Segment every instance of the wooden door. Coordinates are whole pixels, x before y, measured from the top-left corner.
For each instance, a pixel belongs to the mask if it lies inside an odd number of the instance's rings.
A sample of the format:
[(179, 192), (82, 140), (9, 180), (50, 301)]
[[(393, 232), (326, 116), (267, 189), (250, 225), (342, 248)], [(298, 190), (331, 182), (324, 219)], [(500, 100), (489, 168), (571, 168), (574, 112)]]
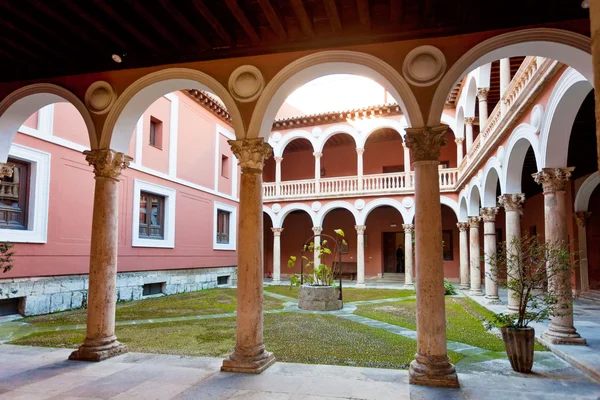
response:
[(396, 259), (395, 255), (396, 249), (396, 232), (383, 232), (383, 273), (393, 273), (397, 272)]

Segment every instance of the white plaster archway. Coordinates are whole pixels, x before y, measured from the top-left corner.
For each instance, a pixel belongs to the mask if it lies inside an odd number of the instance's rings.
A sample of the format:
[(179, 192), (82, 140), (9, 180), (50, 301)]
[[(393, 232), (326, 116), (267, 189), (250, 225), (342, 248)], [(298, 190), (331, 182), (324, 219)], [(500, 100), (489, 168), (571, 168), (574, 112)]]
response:
[(481, 203), (480, 200), (481, 199), (479, 186), (475, 184), (471, 185), (469, 198), (468, 209), (468, 216), (479, 216), (480, 214)]
[(496, 191), (498, 182), (500, 182), (501, 193), (504, 194), (504, 185), (500, 177), (503, 176), (502, 169), (498, 160), (495, 156), (488, 160), (484, 169), (483, 176), (484, 176), (482, 184), (482, 207), (495, 207), (497, 203)]
[(600, 185), (600, 173), (594, 172), (585, 180), (579, 189), (575, 198), (574, 207), (574, 212), (584, 212), (588, 211), (589, 203), (590, 198), (595, 189)]
[(467, 200), (466, 196), (461, 196), (459, 203), (460, 203), (458, 215), (458, 221), (461, 222), (467, 222), (468, 218), (468, 211)]
[(319, 210), (316, 216), (317, 225), (314, 226), (322, 226), (325, 217), (331, 210), (340, 208), (348, 210), (353, 215), (354, 219), (354, 225), (359, 220), (360, 216), (358, 211), (355, 206), (345, 201), (333, 201), (326, 204)]
[(511, 194), (521, 193), (521, 180), (523, 165), (528, 148), (531, 146), (534, 152), (538, 171), (542, 169), (541, 162), (542, 158), (540, 154), (538, 137), (536, 133), (537, 129), (531, 125), (524, 123), (516, 127), (509, 139), (507, 147), (506, 154), (504, 158), (501, 178), (501, 182), (504, 182), (504, 193)]
[(465, 138), (465, 129), (464, 118), (464, 116), (465, 118), (463, 106), (459, 107), (456, 116), (455, 127), (454, 131), (455, 137)]
[(19, 129), (30, 116), (47, 105), (59, 102), (69, 102), (78, 110), (84, 121), (88, 132), (90, 143), (90, 148), (95, 149), (98, 145), (96, 130), (90, 114), (82, 101), (74, 94), (70, 91), (64, 88), (53, 84), (45, 83), (40, 83), (26, 86), (14, 91), (4, 98), (0, 103), (0, 162), (6, 162), (8, 157), (9, 151), (13, 141)]
[(452, 89), (464, 75), (478, 67), (499, 59), (520, 56), (540, 56), (559, 61), (572, 67), (584, 75), (589, 81), (593, 81), (593, 69), (591, 57), (591, 38), (572, 32), (558, 29), (544, 28), (534, 28), (532, 29), (518, 30), (499, 35), (484, 41), (473, 47), (451, 66), (439, 84), (433, 98), (427, 122), (427, 126), (435, 126), (439, 125), (441, 115), (443, 111), (446, 98)]
[(394, 208), (400, 213), (402, 217), (403, 223), (407, 224), (412, 220), (408, 211), (404, 205), (399, 201), (394, 199), (388, 198), (379, 198), (369, 202), (359, 213), (359, 218), (357, 218), (357, 225), (365, 225), (369, 214), (376, 208), (383, 206), (389, 206)]
[(245, 137), (244, 123), (235, 101), (227, 89), (215, 79), (207, 74), (196, 70), (184, 68), (170, 68), (151, 73), (139, 79), (126, 88), (118, 98), (106, 119), (100, 142), (100, 148), (109, 148), (126, 153), (135, 127), (140, 117), (155, 100), (171, 92), (187, 89), (194, 89), (212, 92), (222, 100), (231, 117), (236, 138), (241, 139)]
[(357, 147), (364, 148), (369, 137), (373, 133), (380, 129), (387, 128), (395, 130), (401, 137), (403, 141), (405, 136), (405, 131), (406, 125), (399, 121), (394, 119), (384, 117), (384, 118), (374, 118), (367, 128), (361, 131), (361, 134), (357, 140)]
[(477, 68), (475, 75), (477, 82), (477, 88), (490, 88), (491, 69), (492, 63), (487, 63)]
[(464, 108), (465, 117), (475, 117), (475, 107), (477, 99), (477, 85), (475, 77), (471, 76), (469, 79), (466, 87)]
[(273, 148), (273, 157), (281, 157), (283, 154), (287, 145), (293, 141), (297, 139), (304, 139), (308, 140), (311, 144), (315, 153), (317, 144), (314, 135), (310, 132), (306, 130), (295, 130), (282, 135), (281, 139), (277, 142), (273, 141), (273, 138), (269, 139), (269, 143)]
[(333, 136), (340, 134), (346, 134), (352, 137), (354, 141), (356, 146), (358, 146), (358, 138), (359, 134), (355, 129), (348, 124), (339, 124), (328, 128), (324, 131), (319, 136), (315, 145), (315, 152), (322, 152), (325, 145), (327, 141)]
[(592, 86), (583, 75), (573, 68), (568, 68), (561, 76), (554, 87), (548, 102), (545, 115), (540, 130), (540, 147), (543, 158), (542, 167), (547, 167), (551, 168), (560, 167), (567, 167), (567, 162), (570, 134), (572, 130), (573, 124), (581, 105), (588, 94), (592, 90)]
[(334, 74), (345, 74), (360, 75), (372, 79), (384, 87), (397, 100), (402, 111), (410, 125), (416, 127), (423, 126), (424, 121), (417, 101), (410, 87), (398, 71), (377, 57), (361, 52), (341, 50), (333, 50), (320, 52), (303, 57), (291, 63), (279, 71), (266, 86), (258, 101), (254, 110), (248, 132), (248, 137), (268, 137), (277, 112), (288, 96), (297, 88), (319, 77)]
[(290, 213), (294, 211), (303, 211), (307, 213), (310, 218), (312, 222), (313, 226), (322, 226), (318, 222), (317, 215), (311, 207), (306, 204), (302, 203), (293, 203), (285, 206), (277, 213), (273, 222), (273, 228), (282, 228), (286, 217)]
[(263, 205), (263, 212), (268, 215), (271, 221), (272, 226), (275, 228), (276, 215), (275, 214), (272, 209), (268, 207)]

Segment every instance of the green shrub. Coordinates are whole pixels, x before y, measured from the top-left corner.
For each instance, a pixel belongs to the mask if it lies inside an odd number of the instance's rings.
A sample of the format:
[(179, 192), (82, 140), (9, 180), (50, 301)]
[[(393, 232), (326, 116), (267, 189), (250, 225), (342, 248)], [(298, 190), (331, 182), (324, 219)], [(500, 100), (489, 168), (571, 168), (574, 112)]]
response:
[(456, 290), (452, 284), (446, 280), (444, 280), (444, 288), (445, 290), (444, 294), (447, 295), (455, 295), (457, 294)]

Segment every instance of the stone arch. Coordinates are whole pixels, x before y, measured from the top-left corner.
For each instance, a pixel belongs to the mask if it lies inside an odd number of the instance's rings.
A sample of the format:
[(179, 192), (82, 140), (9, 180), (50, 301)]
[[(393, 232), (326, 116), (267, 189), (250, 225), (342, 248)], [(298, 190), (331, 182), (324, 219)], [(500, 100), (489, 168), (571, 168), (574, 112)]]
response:
[(503, 165), (501, 182), (504, 182), (504, 193), (512, 194), (517, 193), (521, 193), (521, 178), (525, 156), (530, 145), (534, 152), (536, 160), (536, 164), (538, 171), (542, 169), (541, 162), (541, 158), (539, 148), (539, 141), (536, 133), (538, 129), (531, 125), (523, 123), (516, 127), (509, 139)]
[(455, 125), (454, 134), (455, 132), (455, 137), (465, 138), (465, 129), (464, 120), (465, 114), (464, 110), (462, 106), (460, 106), (457, 111)]
[(464, 102), (465, 110), (464, 108), (465, 117), (475, 117), (475, 106), (477, 99), (477, 85), (475, 76), (471, 76), (468, 82), (467, 89), (465, 95), (465, 104)]
[(468, 219), (468, 211), (467, 200), (466, 196), (461, 196), (458, 215), (458, 221), (461, 222), (466, 222)]
[(313, 226), (321, 226), (320, 223), (317, 223), (317, 215), (311, 207), (306, 204), (302, 203), (293, 203), (285, 206), (277, 213), (275, 218), (273, 221), (273, 228), (279, 228), (283, 227), (284, 221), (288, 214), (294, 211), (305, 211), (311, 219)]
[(315, 144), (315, 152), (322, 152), (325, 145), (327, 141), (333, 136), (340, 134), (347, 134), (352, 137), (357, 147), (358, 145), (358, 138), (359, 134), (354, 128), (349, 125), (343, 124), (339, 124), (328, 128), (323, 132), (319, 136)]
[(388, 198), (378, 198), (378, 199), (370, 201), (359, 213), (356, 224), (359, 225), (363, 225), (365, 224), (369, 214), (376, 208), (383, 206), (389, 206), (395, 208), (401, 215), (404, 223), (408, 223), (412, 220), (408, 211), (404, 205), (399, 201), (394, 199)]
[(457, 120), (453, 117), (445, 113), (443, 113), (441, 117), (441, 122), (449, 126), (453, 133), (455, 138), (458, 137), (455, 132), (454, 129), (457, 123)]
[(273, 138), (269, 139), (269, 143), (273, 148), (273, 157), (281, 157), (283, 154), (287, 145), (293, 141), (297, 139), (304, 139), (308, 140), (311, 144), (313, 148), (313, 152), (317, 151), (316, 148), (317, 144), (314, 135), (310, 132), (306, 130), (294, 130), (283, 135), (281, 139), (277, 143), (271, 139)]
[(484, 176), (482, 184), (482, 207), (495, 207), (497, 202), (496, 193), (498, 182), (500, 182), (501, 192), (504, 193), (504, 186), (500, 177), (503, 176), (502, 169), (498, 160), (495, 156), (488, 160), (484, 169), (483, 176)]
[(90, 148), (94, 149), (98, 147), (97, 135), (94, 123), (88, 110), (84, 104), (77, 96), (67, 89), (57, 85), (46, 83), (40, 83), (26, 86), (16, 90), (11, 93), (0, 102), (0, 162), (6, 162), (13, 141), (19, 129), (22, 125), (31, 115), (47, 105), (65, 101), (71, 103), (78, 111), (82, 117), (87, 127), (90, 143)]
[(491, 68), (492, 64), (491, 62), (480, 66), (477, 69), (475, 75), (474, 75), (476, 79), (478, 88), (490, 88)]
[(574, 121), (582, 104), (592, 87), (583, 75), (573, 68), (568, 68), (561, 76), (554, 87), (548, 102), (545, 115), (540, 130), (540, 147), (543, 158), (543, 163), (542, 167), (567, 167), (567, 161), (570, 135)]
[(577, 33), (564, 30), (548, 28), (535, 28), (531, 29), (518, 30), (499, 35), (486, 40), (473, 47), (451, 66), (446, 74), (439, 83), (433, 98), (427, 122), (428, 127), (439, 125), (441, 115), (443, 111), (445, 100), (452, 89), (464, 75), (478, 67), (499, 59), (525, 55), (547, 57), (571, 66), (580, 72), (591, 82), (593, 81), (593, 66), (591, 58), (591, 42), (590, 38)]
[(357, 140), (357, 147), (364, 148), (369, 136), (376, 131), (383, 128), (389, 128), (395, 130), (401, 137), (404, 141), (405, 134), (405, 130), (406, 126), (399, 121), (394, 119), (388, 118), (377, 118), (372, 120), (372, 124), (362, 131), (361, 134)]
[(321, 208), (318, 212), (316, 216), (316, 220), (314, 220), (318, 223), (314, 226), (322, 226), (325, 217), (330, 211), (334, 209), (339, 208), (345, 209), (351, 212), (354, 217), (354, 222), (356, 225), (360, 217), (359, 213), (355, 206), (345, 201), (334, 201), (328, 203)]
[(139, 118), (154, 101), (164, 95), (178, 90), (189, 89), (194, 89), (206, 91), (213, 93), (223, 101), (231, 117), (235, 135), (237, 139), (243, 139), (245, 135), (244, 123), (238, 108), (233, 98), (226, 88), (215, 79), (209, 75), (200, 71), (184, 68), (170, 68), (151, 73), (139, 79), (127, 87), (118, 98), (106, 119), (100, 141), (100, 147), (105, 148), (109, 147), (120, 152), (127, 152), (133, 132)]
[(479, 186), (474, 183), (471, 187), (470, 191), (468, 207), (468, 216), (479, 216), (480, 214), (481, 202), (481, 198)]
[(272, 209), (268, 207), (263, 205), (263, 212), (268, 215), (271, 221), (272, 226), (275, 227), (276, 216)]
[(272, 124), (279, 109), (285, 100), (295, 89), (304, 84), (319, 77), (331, 74), (346, 74), (359, 75), (370, 78), (386, 88), (397, 101), (410, 126), (423, 126), (424, 121), (417, 101), (410, 87), (397, 70), (382, 60), (372, 55), (360, 52), (341, 50), (333, 50), (320, 52), (305, 56), (291, 63), (279, 71), (266, 86), (258, 101), (254, 110), (248, 132), (248, 137), (267, 137), (270, 133)]
[(588, 176), (585, 180), (579, 189), (575, 198), (574, 207), (574, 212), (583, 212), (588, 211), (589, 202), (590, 198), (596, 187), (600, 185), (600, 173), (595, 172)]

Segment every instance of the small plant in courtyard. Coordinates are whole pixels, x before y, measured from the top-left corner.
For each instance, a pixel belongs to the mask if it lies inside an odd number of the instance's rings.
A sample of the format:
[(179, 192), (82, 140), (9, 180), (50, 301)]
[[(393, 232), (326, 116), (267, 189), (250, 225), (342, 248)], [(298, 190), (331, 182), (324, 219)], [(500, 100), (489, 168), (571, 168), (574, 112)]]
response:
[(457, 293), (455, 287), (451, 283), (446, 280), (444, 280), (444, 293), (446, 296), (449, 295), (456, 295)]
[(14, 246), (12, 243), (6, 242), (0, 242), (0, 267), (3, 271), (4, 274), (13, 268), (13, 261), (12, 257), (14, 254), (13, 250)]

